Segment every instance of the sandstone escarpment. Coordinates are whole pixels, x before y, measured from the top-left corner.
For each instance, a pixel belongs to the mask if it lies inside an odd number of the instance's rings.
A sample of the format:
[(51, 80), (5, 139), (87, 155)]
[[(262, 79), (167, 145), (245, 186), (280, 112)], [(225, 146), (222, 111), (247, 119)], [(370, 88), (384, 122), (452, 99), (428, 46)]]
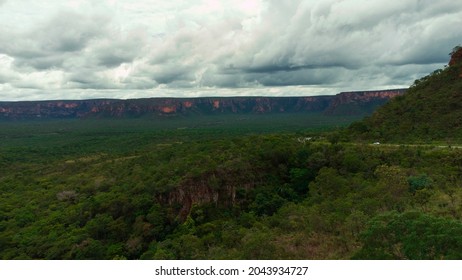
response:
[(328, 106), (325, 111), (326, 114), (337, 115), (348, 115), (369, 114), (373, 112), (376, 108), (386, 103), (390, 99), (403, 94), (407, 91), (404, 89), (395, 89), (393, 90), (370, 91), (354, 92), (343, 92), (335, 96)]
[(329, 96), (292, 97), (216, 97), (194, 98), (156, 98), (123, 100), (109, 99), (53, 101), (4, 102), (0, 102), (0, 120), (51, 119), (109, 118), (154, 117), (229, 114), (258, 114), (322, 112), (328, 114), (343, 114), (350, 115), (370, 113), (377, 107), (397, 95), (403, 94), (405, 90), (383, 90), (380, 91), (352, 92)]

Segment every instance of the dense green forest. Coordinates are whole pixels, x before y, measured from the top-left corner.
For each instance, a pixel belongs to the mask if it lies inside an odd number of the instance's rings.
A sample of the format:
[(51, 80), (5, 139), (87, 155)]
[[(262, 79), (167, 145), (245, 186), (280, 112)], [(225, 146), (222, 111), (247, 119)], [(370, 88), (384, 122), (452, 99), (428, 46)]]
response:
[(286, 115), (281, 118), (265, 116), (194, 120), (178, 119), (155, 122), (143, 119), (34, 122), (8, 122), (0, 124), (0, 257), (4, 259), (351, 259), (458, 259), (462, 258), (461, 222), (462, 178), (462, 150), (454, 148), (412, 145), (377, 145), (340, 142), (331, 131), (354, 120), (312, 115)]
[[(462, 131), (461, 126), (462, 60), (452, 59), (450, 66), (417, 81), (404, 96), (395, 98), (370, 117), (346, 127), (359, 117), (324, 116), (319, 114), (221, 115), (190, 118), (178, 117), (160, 121), (153, 119), (95, 119), (56, 121), (0, 122), (0, 258), (5, 259), (462, 259)], [(457, 47), (452, 55), (462, 54), (462, 50)]]

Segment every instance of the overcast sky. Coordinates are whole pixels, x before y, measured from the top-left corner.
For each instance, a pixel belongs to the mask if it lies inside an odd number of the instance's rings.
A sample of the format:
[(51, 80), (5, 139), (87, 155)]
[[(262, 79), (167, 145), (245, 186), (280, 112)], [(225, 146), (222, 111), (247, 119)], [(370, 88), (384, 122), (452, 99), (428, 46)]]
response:
[(123, 98), (162, 96), (307, 95), (334, 94), (343, 91), (407, 87), (416, 79), (444, 66), (449, 60), (448, 54), (454, 46), (462, 44), (462, 1), (448, 0), (251, 0), (151, 0), (0, 0), (0, 100), (44, 100), (48, 99)]

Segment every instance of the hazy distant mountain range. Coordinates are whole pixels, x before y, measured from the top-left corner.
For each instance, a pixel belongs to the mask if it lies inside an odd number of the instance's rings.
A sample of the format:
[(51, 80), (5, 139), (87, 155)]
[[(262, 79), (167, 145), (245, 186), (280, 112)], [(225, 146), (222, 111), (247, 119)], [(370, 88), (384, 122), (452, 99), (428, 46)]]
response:
[(222, 114), (253, 114), (317, 112), (333, 115), (367, 115), (372, 113), (377, 107), (382, 105), (392, 98), (405, 93), (406, 89), (346, 92), (330, 96), (292, 97), (214, 97), (192, 98), (155, 98), (122, 100), (118, 99), (70, 100), (44, 101), (0, 102), (0, 119), (7, 120), (54, 119), (107, 118), (159, 117), (176, 116), (184, 116)]

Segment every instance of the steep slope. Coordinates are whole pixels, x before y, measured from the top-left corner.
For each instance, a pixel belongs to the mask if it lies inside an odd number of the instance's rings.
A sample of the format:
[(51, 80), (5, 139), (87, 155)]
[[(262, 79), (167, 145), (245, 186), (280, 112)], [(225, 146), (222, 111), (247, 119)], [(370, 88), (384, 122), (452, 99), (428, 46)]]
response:
[(448, 67), (438, 70), (427, 76), (415, 81), (405, 95), (397, 97), (379, 109), (370, 117), (360, 122), (355, 123), (350, 126), (350, 131), (359, 138), (398, 142), (403, 141), (407, 142), (441, 140), (450, 141), (462, 138), (462, 48), (456, 47), (452, 53), (451, 59)]

